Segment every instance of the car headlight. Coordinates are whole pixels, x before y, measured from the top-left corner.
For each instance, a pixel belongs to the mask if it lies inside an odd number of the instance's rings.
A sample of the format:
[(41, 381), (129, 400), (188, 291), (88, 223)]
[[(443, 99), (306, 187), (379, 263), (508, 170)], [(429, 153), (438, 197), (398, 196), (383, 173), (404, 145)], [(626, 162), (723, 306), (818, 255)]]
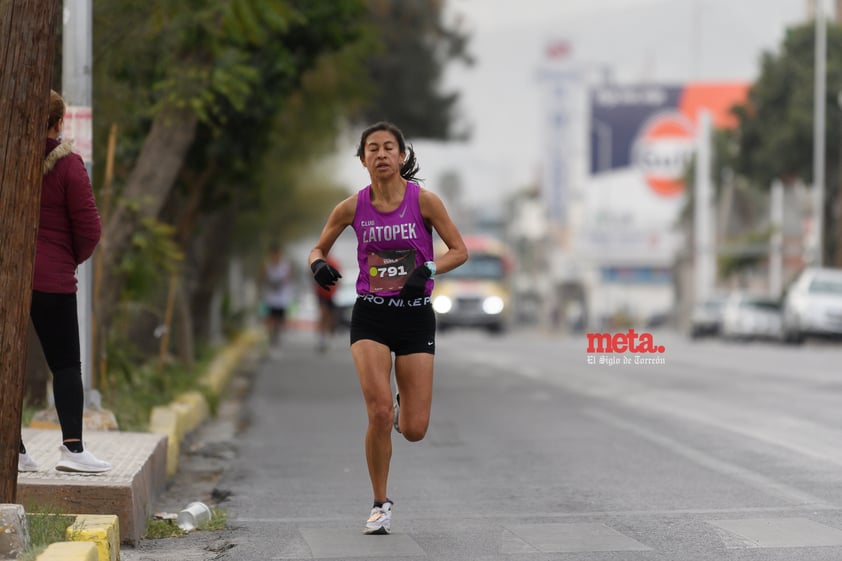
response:
[(441, 314), (445, 314), (449, 312), (452, 308), (452, 300), (446, 296), (441, 295), (436, 297), (433, 301), (433, 307), (434, 311)]
[(504, 303), (503, 299), (497, 296), (491, 296), (484, 299), (482, 303), (482, 309), (484, 313), (491, 315), (495, 315), (499, 314), (503, 311), (504, 307)]

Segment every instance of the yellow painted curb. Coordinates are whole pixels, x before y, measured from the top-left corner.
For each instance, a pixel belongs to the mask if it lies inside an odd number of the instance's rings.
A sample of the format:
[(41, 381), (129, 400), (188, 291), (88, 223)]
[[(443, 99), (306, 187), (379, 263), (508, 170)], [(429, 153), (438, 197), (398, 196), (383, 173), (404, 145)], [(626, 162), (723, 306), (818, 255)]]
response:
[(206, 399), (198, 390), (178, 395), (170, 405), (180, 416), (179, 430), (181, 439), (196, 428), (207, 419), (210, 413), (210, 409)]
[(88, 542), (93, 542), (96, 546), (99, 561), (120, 561), (120, 549), (119, 520), (116, 515), (77, 515), (75, 522), (66, 529), (66, 538), (71, 541)]
[[(180, 445), (186, 435), (202, 424), (210, 416), (210, 409), (207, 401), (201, 391), (192, 391), (180, 395), (167, 405), (154, 407), (150, 415), (149, 432), (167, 436), (167, 477), (172, 478), (178, 471)], [(263, 340), (265, 336), (261, 330), (250, 330), (242, 334), (217, 355), (199, 381), (200, 385), (208, 389), (213, 396), (218, 396), (226, 386), (232, 374), (249, 348)]]
[(167, 438), (167, 445), (166, 466), (167, 477), (172, 477), (177, 473), (180, 443), (179, 430), (178, 426), (179, 416), (174, 410), (167, 406), (157, 406), (152, 409), (150, 416), (150, 421), (149, 432), (166, 436)]
[(41, 554), (36, 557), (36, 561), (106, 561), (99, 559), (97, 547), (93, 542), (85, 542), (77, 541), (75, 542), (57, 542), (49, 545)]
[(150, 416), (149, 432), (167, 436), (167, 476), (172, 477), (177, 473), (180, 445), (186, 435), (200, 425), (209, 415), (209, 406), (203, 395), (198, 390), (180, 395), (167, 406), (157, 406), (152, 409)]
[(208, 389), (212, 395), (218, 396), (226, 386), (234, 369), (239, 363), (243, 355), (249, 348), (265, 339), (265, 333), (261, 330), (249, 330), (240, 335), (237, 339), (217, 356), (201, 379), (199, 383)]

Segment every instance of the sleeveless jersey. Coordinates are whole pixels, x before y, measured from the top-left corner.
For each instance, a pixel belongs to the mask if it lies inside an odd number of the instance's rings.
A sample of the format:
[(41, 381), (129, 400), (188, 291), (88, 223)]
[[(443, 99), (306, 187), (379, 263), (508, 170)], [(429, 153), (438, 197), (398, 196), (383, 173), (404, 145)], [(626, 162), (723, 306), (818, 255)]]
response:
[[(407, 182), (404, 199), (398, 207), (390, 212), (378, 212), (371, 203), (371, 185), (358, 191), (357, 203), (353, 226), (358, 241), (357, 254), (360, 272), (357, 279), (356, 290), (359, 295), (396, 296), (414, 268), (434, 259), (432, 232), (427, 226), (422, 215), (419, 202), (420, 187), (415, 182)], [(426, 284), (425, 295), (430, 296), (434, 283), (431, 278)]]

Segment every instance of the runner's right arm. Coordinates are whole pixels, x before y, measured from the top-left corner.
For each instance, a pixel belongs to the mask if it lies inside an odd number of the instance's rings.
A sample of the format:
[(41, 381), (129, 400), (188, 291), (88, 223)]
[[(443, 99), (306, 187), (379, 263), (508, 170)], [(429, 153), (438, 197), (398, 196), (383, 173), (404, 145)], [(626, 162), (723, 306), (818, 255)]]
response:
[(311, 251), (309, 257), (309, 265), (320, 259), (325, 260), (333, 245), (344, 229), (352, 224), (356, 212), (357, 196), (358, 195), (354, 194), (338, 204), (330, 214), (317, 242)]

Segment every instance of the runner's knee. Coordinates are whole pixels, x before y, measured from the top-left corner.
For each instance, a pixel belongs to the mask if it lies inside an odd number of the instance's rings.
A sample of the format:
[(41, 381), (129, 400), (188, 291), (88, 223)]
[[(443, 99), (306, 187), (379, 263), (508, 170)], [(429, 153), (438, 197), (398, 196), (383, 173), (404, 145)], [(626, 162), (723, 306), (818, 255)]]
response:
[(426, 434), (428, 426), (428, 420), (424, 419), (414, 421), (410, 420), (406, 421), (406, 427), (401, 426), (401, 432), (405, 439), (411, 442), (418, 442), (424, 438)]
[(383, 404), (371, 406), (369, 410), (369, 421), (370, 425), (376, 428), (384, 430), (391, 430), (394, 417), (394, 406), (390, 403), (385, 403)]

